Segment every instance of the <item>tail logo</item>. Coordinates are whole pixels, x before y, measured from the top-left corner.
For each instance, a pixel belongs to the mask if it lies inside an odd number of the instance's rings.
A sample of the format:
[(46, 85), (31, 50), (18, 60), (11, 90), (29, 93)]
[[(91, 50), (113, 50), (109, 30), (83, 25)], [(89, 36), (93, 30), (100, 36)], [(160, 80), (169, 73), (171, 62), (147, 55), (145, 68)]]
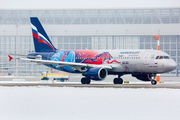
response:
[(45, 43), (46, 44), (53, 49), (54, 52), (55, 50), (52, 46), (52, 45), (42, 34), (38, 32), (37, 28), (32, 24), (31, 23), (33, 37), (39, 40), (37, 41), (40, 43)]

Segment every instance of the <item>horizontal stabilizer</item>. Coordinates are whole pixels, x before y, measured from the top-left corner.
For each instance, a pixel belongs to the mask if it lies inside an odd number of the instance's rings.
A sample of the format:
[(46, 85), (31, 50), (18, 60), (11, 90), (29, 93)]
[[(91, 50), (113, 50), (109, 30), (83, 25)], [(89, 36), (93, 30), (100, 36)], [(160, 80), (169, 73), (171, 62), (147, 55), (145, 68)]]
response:
[(8, 57), (9, 55), (9, 60), (10, 60), (10, 56), (12, 58), (11, 61), (13, 59), (10, 55), (19, 56), (23, 57), (36, 58), (40, 58), (40, 56), (32, 56), (28, 55), (16, 54), (9, 54)]
[(14, 58), (12, 57), (9, 55), (8, 54), (9, 60), (10, 61)]

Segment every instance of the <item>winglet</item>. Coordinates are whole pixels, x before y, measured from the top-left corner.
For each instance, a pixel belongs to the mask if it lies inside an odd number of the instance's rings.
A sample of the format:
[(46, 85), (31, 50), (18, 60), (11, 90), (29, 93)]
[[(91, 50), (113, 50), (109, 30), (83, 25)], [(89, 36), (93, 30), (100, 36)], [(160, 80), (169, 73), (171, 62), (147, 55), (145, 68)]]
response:
[(9, 63), (13, 58), (13, 56), (12, 58), (9, 54), (8, 56), (9, 58)]

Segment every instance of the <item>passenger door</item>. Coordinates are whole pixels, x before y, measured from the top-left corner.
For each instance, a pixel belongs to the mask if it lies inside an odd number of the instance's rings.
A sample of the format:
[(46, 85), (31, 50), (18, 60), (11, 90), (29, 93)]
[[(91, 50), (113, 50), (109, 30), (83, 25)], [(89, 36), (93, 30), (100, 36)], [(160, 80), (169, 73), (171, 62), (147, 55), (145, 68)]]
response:
[(146, 52), (144, 56), (143, 63), (145, 65), (149, 65), (149, 63), (151, 52)]

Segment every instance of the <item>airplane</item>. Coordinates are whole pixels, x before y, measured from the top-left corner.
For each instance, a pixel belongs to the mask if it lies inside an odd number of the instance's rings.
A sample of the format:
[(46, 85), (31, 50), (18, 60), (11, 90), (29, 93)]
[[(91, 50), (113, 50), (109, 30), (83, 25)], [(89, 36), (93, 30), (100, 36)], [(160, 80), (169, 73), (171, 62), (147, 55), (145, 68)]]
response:
[(113, 80), (113, 84), (123, 84), (123, 79), (120, 77), (127, 74), (130, 74), (138, 79), (142, 81), (151, 81), (152, 86), (157, 84), (156, 78), (156, 74), (159, 74), (169, 72), (175, 70), (177, 66), (176, 62), (166, 53), (162, 51), (156, 50), (139, 50), (141, 49), (133, 50), (60, 50), (56, 49), (50, 40), (39, 20), (37, 17), (30, 17), (32, 32), (35, 50), (35, 52), (24, 55), (10, 54), (20, 56), (22, 57), (17, 59), (29, 61), (45, 65), (45, 66), (70, 73), (78, 73), (83, 75), (81, 82), (83, 84), (90, 84), (91, 80), (97, 81), (101, 81), (105, 79), (109, 75), (117, 75), (118, 77)]

